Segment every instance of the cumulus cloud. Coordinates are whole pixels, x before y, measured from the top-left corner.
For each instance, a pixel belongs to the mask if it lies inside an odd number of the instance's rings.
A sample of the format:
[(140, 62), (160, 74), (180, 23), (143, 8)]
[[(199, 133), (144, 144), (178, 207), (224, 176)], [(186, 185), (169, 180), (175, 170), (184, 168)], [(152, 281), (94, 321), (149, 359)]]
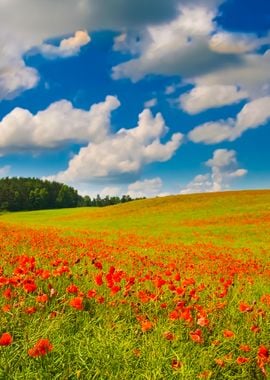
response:
[(39, 48), (42, 54), (47, 57), (50, 58), (62, 57), (63, 58), (72, 56), (77, 55), (80, 51), (81, 47), (87, 45), (91, 40), (89, 34), (85, 31), (76, 31), (73, 37), (66, 38), (61, 40), (59, 46), (55, 46), (50, 44), (43, 43)]
[(176, 133), (165, 143), (161, 142), (161, 138), (167, 133), (168, 129), (161, 114), (153, 116), (149, 109), (145, 109), (139, 116), (138, 126), (130, 129), (121, 129), (117, 133), (108, 136), (99, 142), (91, 142), (85, 147), (81, 148), (78, 154), (73, 157), (70, 161), (67, 169), (49, 178), (64, 182), (88, 182), (94, 179), (110, 178), (114, 179), (129, 174), (135, 174), (139, 172), (144, 165), (154, 162), (163, 162), (170, 159), (182, 143), (183, 137), (182, 133)]
[(107, 196), (120, 196), (121, 194), (121, 188), (116, 186), (108, 186), (104, 188), (103, 188), (100, 193), (101, 198), (103, 198)]
[[(14, 0), (0, 2), (0, 50), (1, 54), (0, 73), (0, 99), (9, 99), (18, 95), (23, 91), (35, 87), (39, 77), (37, 71), (26, 66), (23, 57), (31, 49), (41, 47), (41, 51), (47, 56), (53, 56), (66, 57), (78, 53), (79, 49), (87, 40), (87, 35), (77, 34), (73, 37), (64, 39), (58, 47), (43, 43), (49, 39), (72, 35), (77, 30), (90, 30), (111, 29), (118, 30), (131, 27), (142, 27), (148, 24), (163, 22), (174, 18), (177, 10), (178, 0), (161, 0), (157, 4), (156, 0), (150, 0), (146, 2), (142, 0), (111, 0), (108, 4), (108, 0), (81, 0), (77, 1), (71, 0), (45, 1), (41, 0)], [(12, 56), (9, 54), (12, 46)]]
[(25, 109), (16, 108), (3, 118), (0, 124), (0, 151), (3, 153), (13, 151), (28, 150), (32, 150), (44, 148), (55, 148), (70, 142), (87, 143), (91, 140), (93, 142), (100, 142), (108, 135), (110, 128), (110, 119), (112, 111), (119, 107), (120, 103), (116, 97), (112, 96), (107, 96), (104, 102), (92, 105), (89, 111), (74, 108), (69, 101), (63, 100), (53, 103), (46, 109), (34, 115)]
[(0, 28), (0, 52), (1, 56), (0, 65), (0, 101), (3, 99), (11, 99), (15, 97), (23, 91), (33, 88), (38, 82), (39, 78), (37, 71), (33, 68), (26, 66), (21, 56), (22, 56), (24, 49), (29, 47), (29, 45), (20, 44), (16, 38), (12, 38), (8, 33), (2, 33)]
[(235, 119), (222, 120), (214, 122), (208, 122), (195, 128), (189, 132), (188, 137), (190, 140), (196, 143), (215, 144), (224, 141), (233, 141), (240, 137), (246, 130), (257, 128), (267, 123), (270, 119), (270, 96), (259, 98), (249, 102), (244, 106)]
[(149, 197), (153, 197), (158, 196), (162, 188), (163, 184), (162, 179), (158, 177), (154, 177), (156, 178), (141, 180), (143, 181), (137, 181), (133, 183), (128, 186), (128, 194), (133, 198)]
[(181, 190), (180, 194), (185, 194), (207, 192), (213, 192), (220, 191), (228, 189), (230, 184), (233, 179), (241, 178), (247, 174), (247, 169), (238, 168), (238, 164), (236, 156), (236, 152), (233, 150), (222, 149), (218, 149), (214, 151), (212, 158), (205, 162), (205, 165), (210, 168), (210, 172), (205, 174), (200, 174), (194, 177), (194, 178), (185, 188)]
[[(113, 68), (113, 78), (117, 79), (127, 77), (134, 81), (138, 81), (146, 75), (151, 74), (177, 75), (190, 78), (200, 74), (204, 74), (216, 68), (239, 63), (239, 59), (233, 54), (222, 55), (213, 51), (209, 47), (208, 42), (211, 33), (214, 29), (214, 23), (215, 9), (208, 8), (204, 6), (194, 6), (190, 5), (182, 5), (179, 16), (168, 24), (149, 27), (145, 32), (145, 40), (141, 45), (141, 53), (139, 57), (120, 64)], [(127, 38), (123, 41), (126, 49)], [(120, 49), (120, 42), (117, 47)], [(132, 49), (135, 44), (131, 44)], [(143, 41), (142, 37), (139, 41)]]
[(222, 54), (239, 54), (244, 53), (251, 52), (258, 48), (262, 46), (270, 43), (270, 35), (263, 37), (259, 38), (253, 34), (235, 33), (231, 33), (224, 31), (218, 32), (213, 35), (209, 41), (209, 45), (212, 50)]
[(210, 108), (215, 108), (220, 107), (231, 104), (236, 103), (248, 97), (247, 92), (240, 90), (237, 86), (227, 85), (216, 85), (208, 86), (198, 86), (194, 88), (189, 92), (181, 95), (179, 99), (181, 108), (190, 114), (195, 114), (201, 112)]
[(245, 91), (247, 91), (250, 97), (255, 99), (264, 96), (269, 95), (270, 91), (270, 50), (267, 50), (263, 55), (250, 53), (241, 55), (241, 65), (225, 66), (211, 72), (195, 77), (194, 81), (198, 86), (205, 85), (214, 85), (218, 84), (229, 85), (236, 85)]

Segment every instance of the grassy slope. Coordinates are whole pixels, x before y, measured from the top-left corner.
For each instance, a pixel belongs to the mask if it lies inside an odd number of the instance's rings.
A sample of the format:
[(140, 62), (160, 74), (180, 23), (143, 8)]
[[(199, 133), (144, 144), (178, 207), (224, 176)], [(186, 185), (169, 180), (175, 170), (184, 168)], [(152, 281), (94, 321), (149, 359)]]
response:
[(216, 245), (227, 245), (231, 247), (249, 247), (256, 251), (262, 249), (270, 248), (270, 237), (268, 232), (270, 224), (270, 190), (263, 191), (246, 191), (178, 196), (173, 196), (144, 200), (103, 208), (85, 208), (14, 213), (2, 215), (1, 221), (38, 227), (57, 227), (66, 229), (71, 233), (81, 230), (96, 231), (109, 231), (134, 233), (145, 236), (153, 235), (168, 241), (181, 242), (188, 244), (199, 242), (210, 242)]

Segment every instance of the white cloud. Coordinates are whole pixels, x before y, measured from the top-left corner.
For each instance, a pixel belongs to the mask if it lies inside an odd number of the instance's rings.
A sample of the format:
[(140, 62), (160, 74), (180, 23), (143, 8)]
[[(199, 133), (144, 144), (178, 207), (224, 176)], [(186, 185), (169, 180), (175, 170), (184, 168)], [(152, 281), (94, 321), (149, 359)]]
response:
[(228, 189), (230, 184), (233, 179), (240, 178), (246, 175), (247, 171), (246, 169), (238, 168), (238, 163), (236, 157), (236, 152), (233, 150), (222, 149), (218, 149), (214, 151), (212, 158), (205, 162), (205, 165), (210, 168), (210, 173), (202, 174), (197, 175), (185, 188), (181, 190), (180, 194), (185, 194), (207, 192), (213, 192), (220, 191)]
[(135, 128), (127, 129), (122, 129), (113, 135), (109, 135), (100, 142), (90, 142), (87, 146), (82, 148), (70, 161), (67, 169), (49, 178), (64, 182), (88, 182), (95, 179), (107, 178), (107, 179), (120, 177), (125, 175), (138, 173), (144, 165), (157, 161), (162, 162), (169, 160), (173, 155), (182, 143), (183, 135), (180, 133), (174, 133), (169, 141), (162, 143), (161, 139), (168, 130), (162, 117), (159, 113), (155, 116), (151, 114), (150, 110), (146, 109), (139, 116), (139, 120), (138, 124)]
[(62, 58), (71, 56), (76, 55), (80, 52), (80, 49), (91, 41), (91, 39), (89, 35), (86, 31), (76, 31), (73, 37), (66, 38), (62, 40), (61, 41), (59, 46), (55, 46), (50, 44), (44, 43), (39, 48), (42, 54), (47, 57), (50, 58), (62, 57)]
[(11, 167), (12, 166), (7, 165), (6, 166), (0, 167), (0, 177), (5, 177), (9, 174)]
[(117, 98), (112, 96), (107, 96), (104, 102), (92, 105), (89, 111), (74, 108), (70, 102), (63, 100), (51, 104), (46, 110), (38, 112), (36, 115), (31, 114), (28, 110), (17, 108), (4, 117), (0, 124), (0, 152), (4, 153), (12, 151), (31, 150), (46, 148), (55, 148), (70, 142), (87, 143), (90, 141), (95, 142), (102, 142), (110, 132), (110, 122), (111, 112), (117, 108), (120, 104)]
[(131, 198), (152, 197), (158, 196), (162, 188), (163, 184), (162, 180), (158, 177), (150, 179), (146, 179), (142, 181), (137, 181), (129, 185), (127, 195), (128, 193), (131, 197)]
[[(213, 19), (215, 15), (215, 9), (210, 9), (203, 6), (198, 6), (186, 5), (181, 7), (179, 16), (168, 24), (149, 27), (145, 32), (145, 41), (141, 36), (141, 53), (139, 57), (120, 64), (113, 68), (113, 77), (116, 79), (127, 77), (134, 81), (139, 80), (148, 74), (156, 74), (173, 75), (178, 74), (185, 77), (190, 77), (210, 71), (214, 67), (218, 67), (225, 63), (229, 64), (231, 60), (235, 60), (235, 56), (224, 56), (212, 51), (208, 46), (208, 38), (214, 27)], [(123, 42), (127, 48), (127, 37)], [(133, 42), (130, 50), (134, 48)]]
[(234, 103), (236, 103), (248, 97), (248, 94), (244, 91), (239, 90), (236, 86), (228, 85), (216, 85), (208, 86), (198, 86), (194, 88), (189, 92), (181, 95), (179, 99), (181, 108), (190, 114), (195, 114), (201, 112), (210, 108), (215, 108), (220, 107)]
[(233, 141), (240, 137), (246, 130), (257, 128), (267, 123), (270, 119), (270, 96), (266, 96), (252, 101), (246, 104), (238, 114), (236, 119), (231, 119), (214, 122), (209, 122), (195, 128), (189, 132), (188, 137), (190, 140), (196, 143), (215, 144), (224, 141)]
[(107, 196), (112, 196), (110, 197), (116, 196), (120, 196), (121, 194), (121, 188), (119, 187), (113, 186), (110, 186), (103, 188), (100, 193), (101, 198), (103, 198)]
[[(199, 86), (208, 85), (206, 86), (215, 85), (232, 85), (240, 87), (242, 90), (247, 91), (250, 97), (255, 98), (261, 97), (270, 94), (270, 49), (263, 54), (257, 54), (249, 53), (247, 54), (235, 55), (236, 59), (238, 56), (238, 62), (235, 64), (224, 65), (211, 71), (202, 74), (200, 73), (194, 76), (193, 81)], [(222, 55), (227, 56), (227, 54), (219, 54)]]
[(145, 102), (144, 105), (145, 108), (151, 108), (156, 106), (157, 104), (157, 100), (158, 99), (155, 98), (151, 99)]
[(1, 33), (1, 26), (0, 28), (0, 52), (1, 56), (0, 65), (0, 101), (3, 99), (11, 99), (17, 96), (21, 92), (30, 89), (35, 86), (38, 82), (39, 78), (37, 71), (34, 69), (26, 66), (22, 58), (23, 51), (29, 47), (29, 45), (25, 45), (18, 40), (12, 36), (5, 32)]
[(219, 32), (213, 35), (209, 41), (209, 45), (212, 50), (224, 54), (239, 54), (244, 53), (251, 52), (263, 45), (270, 44), (270, 35), (266, 36), (268, 37), (259, 38), (255, 35), (251, 34), (237, 33), (231, 33), (224, 31), (223, 32)]

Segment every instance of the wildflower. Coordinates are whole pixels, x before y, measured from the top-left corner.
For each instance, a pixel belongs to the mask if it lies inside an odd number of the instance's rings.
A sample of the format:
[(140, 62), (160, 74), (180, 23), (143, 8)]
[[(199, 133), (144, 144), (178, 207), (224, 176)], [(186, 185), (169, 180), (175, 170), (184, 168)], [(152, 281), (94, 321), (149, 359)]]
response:
[(194, 330), (196, 331), (190, 332), (190, 336), (193, 341), (197, 343), (203, 343), (202, 331), (199, 329)]
[(89, 290), (87, 293), (87, 298), (95, 298), (96, 294), (97, 294), (96, 291), (97, 290)]
[(2, 306), (2, 311), (7, 313), (8, 312), (11, 310), (11, 305), (7, 304)]
[(98, 286), (101, 286), (103, 284), (102, 273), (100, 273), (95, 277), (95, 281)]
[(224, 330), (223, 332), (223, 336), (226, 338), (232, 338), (236, 335), (230, 330)]
[(11, 344), (13, 340), (12, 336), (8, 333), (3, 333), (1, 337), (0, 338), (0, 346), (7, 346)]
[(258, 333), (262, 330), (256, 325), (252, 325), (250, 329), (251, 331), (255, 333)]
[(251, 349), (249, 345), (245, 345), (243, 344), (241, 345), (240, 345), (239, 349), (242, 351), (247, 352), (251, 351)]
[(152, 322), (148, 320), (145, 320), (141, 322), (141, 328), (143, 332), (146, 332), (152, 329), (153, 327), (153, 326)]
[(43, 294), (41, 295), (40, 295), (36, 297), (36, 301), (40, 303), (46, 303), (48, 301), (48, 297), (47, 294)]
[(29, 356), (34, 357), (43, 356), (49, 353), (53, 349), (53, 345), (51, 343), (48, 339), (40, 339), (34, 346), (34, 347), (28, 350), (28, 354)]
[(175, 339), (175, 335), (172, 333), (168, 331), (164, 333), (163, 336), (165, 339), (171, 341)]
[(66, 290), (67, 292), (73, 294), (77, 294), (78, 292), (78, 287), (76, 285), (72, 284), (70, 285), (66, 288)]
[(175, 357), (173, 360), (172, 358), (171, 365), (172, 369), (176, 370), (182, 367), (183, 365), (183, 363), (177, 359)]
[(209, 325), (209, 321), (206, 317), (202, 316), (199, 318), (198, 317), (197, 323), (199, 326), (204, 327), (208, 326)]
[(29, 314), (33, 314), (37, 311), (36, 307), (28, 307), (25, 309), (25, 313), (31, 315)]
[(217, 358), (216, 360), (215, 358), (215, 363), (221, 367), (224, 367), (225, 365), (225, 363), (223, 359)]
[(240, 302), (239, 307), (240, 312), (244, 313), (245, 312), (249, 312), (253, 311), (253, 307), (243, 302)]
[(33, 282), (28, 282), (24, 284), (24, 289), (27, 293), (31, 293), (35, 291), (37, 288), (36, 284)]
[(236, 363), (239, 365), (245, 364), (245, 363), (249, 362), (250, 359), (246, 357), (239, 357), (236, 359)]
[(83, 298), (81, 297), (76, 297), (72, 299), (71, 298), (69, 305), (78, 310), (82, 310), (84, 309), (83, 302)]

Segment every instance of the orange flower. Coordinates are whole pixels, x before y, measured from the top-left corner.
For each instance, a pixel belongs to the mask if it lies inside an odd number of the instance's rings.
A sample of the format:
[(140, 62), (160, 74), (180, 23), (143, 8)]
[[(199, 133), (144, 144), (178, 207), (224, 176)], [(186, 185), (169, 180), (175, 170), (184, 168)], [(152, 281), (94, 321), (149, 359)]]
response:
[(34, 357), (43, 356), (49, 353), (53, 349), (53, 345), (51, 343), (48, 339), (40, 339), (34, 346), (34, 347), (28, 350), (28, 354), (29, 356)]
[(190, 332), (190, 336), (193, 341), (197, 343), (203, 343), (202, 331), (199, 329), (194, 330), (196, 331)]
[(175, 370), (176, 370), (182, 367), (183, 365), (183, 363), (177, 359), (175, 357), (173, 360), (172, 358), (171, 367)]
[(95, 283), (99, 286), (101, 286), (103, 284), (102, 273), (99, 273), (95, 278)]
[(81, 297), (76, 297), (72, 299), (71, 298), (69, 305), (78, 310), (82, 310), (84, 309), (83, 302), (83, 298)]
[(236, 363), (239, 365), (245, 364), (245, 363), (249, 362), (250, 359), (246, 357), (239, 357), (236, 359)]
[(8, 333), (3, 333), (1, 337), (0, 338), (0, 346), (7, 346), (11, 344), (13, 340), (12, 336)]
[(95, 298), (97, 293), (96, 290), (89, 290), (87, 293), (87, 298)]
[(232, 338), (236, 335), (230, 330), (224, 330), (223, 332), (223, 336), (226, 338)]
[(209, 324), (209, 319), (208, 319), (204, 316), (202, 316), (198, 318), (197, 323), (199, 326), (204, 327), (208, 326)]
[(34, 307), (28, 307), (25, 309), (25, 313), (29, 314), (33, 314), (38, 310)]
[(48, 301), (48, 297), (47, 294), (43, 294), (41, 295), (40, 295), (36, 297), (36, 301), (40, 303), (46, 303)]
[(215, 363), (221, 367), (224, 367), (225, 365), (225, 363), (223, 359), (217, 358), (216, 360), (215, 358)]
[(240, 312), (249, 312), (253, 311), (253, 307), (243, 302), (240, 302), (239, 307)]
[(141, 328), (143, 332), (146, 332), (152, 329), (153, 327), (153, 326), (152, 322), (148, 320), (145, 320), (141, 322)]
[(78, 292), (78, 287), (76, 285), (72, 284), (70, 285), (66, 288), (66, 290), (67, 292), (73, 294), (77, 294)]
[(251, 349), (249, 345), (242, 345), (244, 344), (240, 345), (239, 349), (242, 351), (247, 352), (251, 351)]
[(168, 331), (164, 333), (163, 336), (165, 339), (171, 341), (175, 339), (175, 338), (174, 334)]
[(261, 345), (258, 350), (258, 357), (263, 359), (267, 361), (269, 358), (269, 350), (263, 345)]

